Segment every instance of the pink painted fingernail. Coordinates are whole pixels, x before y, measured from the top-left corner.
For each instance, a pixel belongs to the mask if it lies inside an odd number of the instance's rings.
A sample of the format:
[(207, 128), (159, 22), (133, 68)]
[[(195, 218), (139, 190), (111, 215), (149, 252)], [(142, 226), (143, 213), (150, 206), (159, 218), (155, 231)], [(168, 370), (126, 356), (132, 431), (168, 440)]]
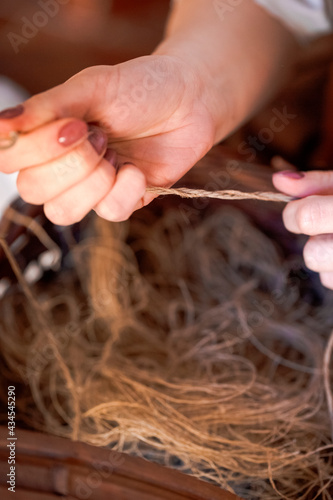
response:
[(107, 136), (105, 132), (101, 129), (97, 127), (93, 126), (89, 126), (90, 133), (88, 139), (91, 144), (99, 156), (100, 155), (105, 151), (105, 150), (107, 146)]
[(12, 119), (17, 117), (24, 113), (24, 107), (22, 104), (18, 105), (18, 106), (6, 109), (0, 112), (0, 119)]
[(104, 158), (112, 165), (116, 168), (117, 166), (117, 155), (114, 149), (108, 148), (105, 153)]
[(74, 120), (65, 124), (60, 130), (58, 136), (58, 141), (62, 146), (66, 147), (70, 146), (74, 144), (87, 135), (88, 131), (88, 127), (86, 123), (80, 120)]
[(278, 172), (273, 175), (281, 175), (281, 176), (296, 180), (298, 180), (305, 177), (305, 174), (302, 172), (298, 172), (289, 170), (285, 170), (285, 171)]
[(88, 125), (84, 122), (80, 120), (72, 120), (62, 127), (59, 132), (58, 137), (58, 143), (65, 147), (71, 146), (87, 135), (88, 131)]

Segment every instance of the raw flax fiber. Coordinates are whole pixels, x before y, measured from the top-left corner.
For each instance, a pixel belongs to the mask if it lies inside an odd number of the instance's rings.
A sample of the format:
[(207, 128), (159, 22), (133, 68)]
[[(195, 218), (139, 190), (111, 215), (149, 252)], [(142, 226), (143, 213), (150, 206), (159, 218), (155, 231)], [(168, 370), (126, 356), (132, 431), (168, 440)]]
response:
[(160, 217), (145, 209), (126, 223), (109, 223), (97, 218), (93, 219), (87, 237), (73, 247), (63, 270), (52, 283), (29, 286), (4, 240), (0, 240), (21, 286), (13, 286), (0, 302), (0, 346), (7, 377), (15, 384), (22, 383), (22, 396), (17, 402), (18, 412), (28, 426), (61, 436), (138, 455), (216, 483), (246, 499), (274, 500), (279, 498), (305, 500), (318, 498), (332, 500), (333, 472), (332, 333), (332, 294), (328, 292), (319, 307), (302, 297), (301, 286), (307, 285), (308, 276), (292, 279), (293, 262), (284, 258), (278, 246), (236, 209), (224, 207), (192, 224), (185, 221), (178, 209), (168, 209)]

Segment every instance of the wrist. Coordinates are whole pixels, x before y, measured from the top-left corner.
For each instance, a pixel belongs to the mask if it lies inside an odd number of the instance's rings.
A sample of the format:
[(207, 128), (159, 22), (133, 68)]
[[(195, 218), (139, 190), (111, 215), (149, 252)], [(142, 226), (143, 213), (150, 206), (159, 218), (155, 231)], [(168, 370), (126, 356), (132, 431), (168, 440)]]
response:
[(189, 67), (198, 83), (198, 96), (205, 105), (214, 125), (214, 143), (222, 139), (253, 114), (276, 92), (283, 81), (293, 54), (295, 42), (287, 30), (263, 9), (252, 1), (242, 2), (227, 15), (222, 17), (218, 15), (212, 2), (201, 0), (185, 0), (175, 3), (167, 28), (165, 40), (157, 48), (154, 54), (169, 54), (182, 60), (184, 70)]

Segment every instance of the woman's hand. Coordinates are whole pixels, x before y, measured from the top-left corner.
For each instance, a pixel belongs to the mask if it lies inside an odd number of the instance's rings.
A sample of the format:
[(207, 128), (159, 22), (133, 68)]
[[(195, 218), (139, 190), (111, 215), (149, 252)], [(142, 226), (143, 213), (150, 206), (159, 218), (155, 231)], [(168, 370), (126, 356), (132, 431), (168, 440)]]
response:
[(310, 237), (304, 248), (304, 260), (308, 268), (319, 273), (322, 284), (328, 288), (333, 289), (333, 171), (319, 171), (303, 172), (283, 171), (273, 175), (273, 181), (276, 188), (280, 191), (300, 199), (288, 203), (283, 213), (284, 224), (288, 230), (297, 234), (306, 234)]
[[(146, 185), (170, 186), (197, 162), (210, 148), (233, 130), (263, 102), (268, 99), (281, 82), (294, 53), (295, 43), (287, 29), (253, 1), (242, 2), (224, 11), (216, 3), (203, 0), (184, 0), (174, 4), (165, 39), (151, 56), (142, 57), (113, 67), (108, 66), (94, 67), (83, 71), (62, 85), (32, 98), (24, 104), (24, 113), (15, 117), (9, 111), (0, 117), (0, 137), (11, 131), (23, 132), (15, 146), (9, 150), (0, 152), (0, 171), (11, 172), (19, 170), (18, 187), (23, 199), (32, 203), (44, 204), (46, 214), (51, 221), (65, 225), (80, 220), (92, 207), (104, 218), (115, 221), (127, 219), (134, 210), (151, 201), (154, 196), (146, 194)], [(89, 131), (86, 124), (96, 125)], [(113, 166), (119, 167), (117, 175)]]
[(26, 101), (22, 108), (0, 114), (0, 136), (14, 130), (22, 133), (17, 142), (11, 149), (0, 151), (0, 171), (7, 173), (19, 171), (18, 188), (23, 199), (33, 204), (43, 204), (47, 217), (56, 224), (65, 225), (79, 221), (93, 208), (104, 218), (115, 221), (127, 219), (133, 211), (150, 202), (154, 196), (145, 192), (147, 186), (170, 186), (197, 162), (213, 146), (215, 130), (206, 103), (205, 88), (200, 81), (200, 75), (174, 56), (154, 55), (133, 60), (116, 66), (99, 66), (86, 69), (63, 84)]

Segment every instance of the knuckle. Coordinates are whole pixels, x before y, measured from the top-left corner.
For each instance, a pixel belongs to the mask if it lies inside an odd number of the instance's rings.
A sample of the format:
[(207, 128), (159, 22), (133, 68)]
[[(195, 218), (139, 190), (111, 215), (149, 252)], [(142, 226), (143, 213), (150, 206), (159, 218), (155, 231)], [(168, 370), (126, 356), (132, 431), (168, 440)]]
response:
[(328, 271), (333, 270), (333, 239), (331, 235), (321, 235), (316, 237), (311, 238), (306, 244), (304, 248), (303, 254), (305, 263), (307, 267), (317, 272), (322, 271)]
[(85, 166), (79, 153), (77, 151), (69, 153), (65, 158), (61, 158), (52, 165), (52, 171), (56, 181), (59, 182), (63, 182), (63, 180), (69, 178), (73, 178), (78, 175), (80, 171), (83, 171)]
[(111, 209), (110, 212), (113, 217), (113, 220), (119, 221), (123, 219), (124, 215), (124, 209), (121, 203), (117, 198), (113, 198), (113, 201), (111, 205)]
[(146, 185), (146, 179), (144, 174), (140, 169), (133, 165), (127, 165), (126, 168), (130, 175), (127, 180), (130, 183), (134, 186), (136, 191), (144, 189)]
[(111, 176), (107, 170), (103, 169), (99, 169), (96, 173), (96, 175), (92, 175), (90, 179), (92, 189), (94, 192), (103, 193), (107, 194), (113, 186), (114, 185), (115, 175), (115, 171), (112, 166), (113, 171)]
[(299, 228), (302, 233), (308, 235), (313, 235), (317, 234), (320, 226), (325, 217), (325, 213), (319, 199), (315, 198), (310, 199), (310, 196), (298, 209), (296, 213), (296, 220)]
[(120, 222), (128, 219), (129, 215), (125, 214), (121, 203), (117, 199), (113, 199), (111, 203), (105, 204), (107, 203), (100, 203), (97, 208), (97, 212), (99, 216), (107, 220), (115, 222)]
[(61, 225), (66, 226), (72, 224), (73, 222), (70, 209), (67, 206), (66, 210), (57, 203), (56, 202), (50, 203), (52, 202), (44, 204), (44, 212), (47, 218), (53, 223), (57, 225)]

